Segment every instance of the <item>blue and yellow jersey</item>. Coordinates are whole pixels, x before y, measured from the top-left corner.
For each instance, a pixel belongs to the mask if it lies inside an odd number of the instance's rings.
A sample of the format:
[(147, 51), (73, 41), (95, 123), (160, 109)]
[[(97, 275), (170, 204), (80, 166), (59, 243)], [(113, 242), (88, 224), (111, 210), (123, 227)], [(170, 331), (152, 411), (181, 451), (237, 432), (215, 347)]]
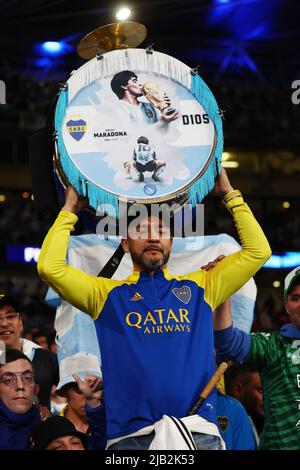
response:
[[(119, 281), (89, 275), (67, 265), (65, 260), (70, 232), (77, 220), (77, 216), (68, 212), (61, 212), (44, 241), (38, 264), (39, 275), (63, 298), (79, 309), (91, 315), (94, 319), (101, 351), (108, 439), (127, 435), (153, 423), (166, 414), (180, 418), (187, 414), (214, 372), (214, 351), (212, 311), (251, 278), (270, 256), (270, 247), (261, 229), (250, 210), (241, 197), (237, 197), (227, 202), (227, 207), (233, 215), (239, 234), (243, 249), (225, 258), (211, 271), (198, 271), (182, 276), (172, 276), (165, 270), (158, 269), (152, 276), (145, 272), (134, 272), (127, 280)], [(216, 394), (215, 389), (200, 408), (199, 413), (204, 419), (217, 423), (215, 406)]]
[(220, 433), (226, 445), (226, 450), (256, 450), (256, 444), (254, 434), (251, 423), (246, 411), (241, 402), (230, 396), (224, 395), (221, 393), (217, 392), (217, 400), (216, 404), (218, 424)]

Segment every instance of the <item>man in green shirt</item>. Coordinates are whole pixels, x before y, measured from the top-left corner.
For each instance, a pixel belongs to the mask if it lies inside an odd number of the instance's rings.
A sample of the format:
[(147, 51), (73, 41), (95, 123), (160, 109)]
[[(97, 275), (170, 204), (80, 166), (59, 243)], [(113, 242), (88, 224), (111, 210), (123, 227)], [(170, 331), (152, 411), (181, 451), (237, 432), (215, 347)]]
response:
[(291, 322), (281, 328), (280, 332), (247, 334), (233, 327), (230, 309), (230, 304), (223, 304), (215, 316), (215, 347), (218, 353), (218, 359), (222, 360), (230, 358), (240, 363), (244, 362), (255, 365), (261, 373), (263, 388), (265, 423), (260, 442), (260, 449), (295, 450), (300, 450), (300, 266), (288, 274), (284, 282), (284, 305)]

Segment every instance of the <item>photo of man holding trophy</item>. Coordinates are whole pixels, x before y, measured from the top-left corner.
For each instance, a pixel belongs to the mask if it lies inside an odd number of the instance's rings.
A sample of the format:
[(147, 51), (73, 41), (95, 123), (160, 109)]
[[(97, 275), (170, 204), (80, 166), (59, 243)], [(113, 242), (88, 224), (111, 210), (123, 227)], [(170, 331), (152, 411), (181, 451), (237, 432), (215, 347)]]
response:
[(150, 82), (148, 82), (144, 85), (139, 82), (137, 75), (133, 72), (126, 70), (114, 75), (111, 81), (111, 89), (118, 96), (120, 105), (129, 117), (132, 122), (145, 122), (148, 124), (152, 124), (158, 122), (164, 125), (168, 124), (175, 120), (179, 117), (179, 112), (175, 109), (170, 107), (170, 100), (166, 93), (161, 92), (158, 84)]

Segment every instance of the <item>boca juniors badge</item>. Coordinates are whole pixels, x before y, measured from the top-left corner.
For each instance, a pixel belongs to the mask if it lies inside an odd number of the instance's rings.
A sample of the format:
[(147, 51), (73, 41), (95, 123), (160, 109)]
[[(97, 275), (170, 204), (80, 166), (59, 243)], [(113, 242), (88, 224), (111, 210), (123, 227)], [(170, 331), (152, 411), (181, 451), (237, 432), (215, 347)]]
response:
[(80, 141), (84, 135), (86, 131), (86, 123), (84, 120), (80, 119), (78, 120), (69, 120), (66, 124), (66, 128), (69, 133), (76, 141)]

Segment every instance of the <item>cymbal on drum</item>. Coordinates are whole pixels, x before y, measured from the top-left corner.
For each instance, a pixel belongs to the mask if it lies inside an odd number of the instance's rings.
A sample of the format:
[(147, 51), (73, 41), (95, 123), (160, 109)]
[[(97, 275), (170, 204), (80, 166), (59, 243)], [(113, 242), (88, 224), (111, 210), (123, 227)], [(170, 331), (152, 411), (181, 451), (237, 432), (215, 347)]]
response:
[(95, 57), (97, 53), (104, 53), (127, 46), (131, 48), (135, 48), (143, 42), (147, 34), (147, 29), (143, 24), (127, 21), (129, 22), (122, 22), (109, 24), (99, 28), (91, 32), (81, 39), (81, 40), (77, 47), (77, 51), (80, 57), (89, 60)]

